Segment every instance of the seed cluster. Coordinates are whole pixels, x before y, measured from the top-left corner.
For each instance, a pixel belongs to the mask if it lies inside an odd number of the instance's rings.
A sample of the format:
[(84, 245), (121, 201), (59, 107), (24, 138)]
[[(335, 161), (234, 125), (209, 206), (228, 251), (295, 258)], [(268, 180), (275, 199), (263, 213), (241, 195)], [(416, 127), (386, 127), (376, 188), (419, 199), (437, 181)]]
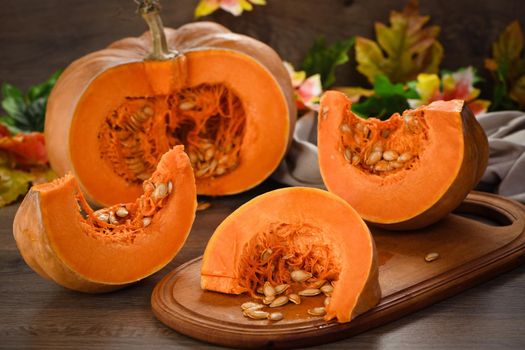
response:
[(311, 273), (303, 270), (295, 270), (291, 272), (291, 278), (295, 286), (300, 288), (296, 293), (293, 286), (289, 284), (280, 284), (273, 287), (269, 282), (265, 282), (263, 286), (257, 289), (258, 295), (256, 301), (251, 301), (243, 303), (241, 307), (244, 316), (256, 320), (267, 319), (273, 321), (278, 321), (284, 319), (284, 314), (281, 312), (265, 311), (264, 308), (275, 308), (282, 307), (290, 303), (297, 304), (301, 304), (301, 297), (311, 297), (319, 295), (323, 293), (325, 296), (322, 306), (315, 307), (307, 310), (307, 313), (312, 316), (321, 316), (325, 315), (327, 306), (329, 305), (331, 296), (334, 290), (335, 281), (329, 282), (325, 280), (317, 280), (309, 281), (313, 277)]
[(151, 176), (161, 156), (173, 146), (184, 144), (197, 178), (206, 178), (224, 175), (236, 168), (240, 161), (240, 149), (244, 135), (246, 117), (242, 102), (234, 92), (223, 84), (203, 84), (198, 86), (184, 89), (167, 96), (129, 98), (107, 117), (98, 133), (100, 156), (113, 170), (116, 174), (132, 183), (140, 183)]
[(387, 174), (392, 173), (399, 169), (405, 169), (411, 166), (412, 162), (418, 158), (420, 140), (426, 138), (425, 123), (421, 122), (419, 117), (407, 114), (401, 119), (389, 122), (385, 125), (375, 122), (365, 122), (354, 117), (354, 121), (348, 118), (342, 122), (339, 128), (341, 135), (341, 152), (347, 162), (367, 172), (378, 174)]

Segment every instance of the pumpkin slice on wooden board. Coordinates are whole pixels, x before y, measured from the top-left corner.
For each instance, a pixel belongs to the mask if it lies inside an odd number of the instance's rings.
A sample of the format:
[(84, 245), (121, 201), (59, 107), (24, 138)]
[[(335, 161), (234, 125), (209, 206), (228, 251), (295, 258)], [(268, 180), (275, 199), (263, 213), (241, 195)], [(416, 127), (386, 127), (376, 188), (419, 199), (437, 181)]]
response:
[(249, 293), (256, 298), (258, 290), (267, 282), (274, 286), (293, 283), (286, 293), (296, 292), (309, 286), (335, 281), (330, 303), (326, 308), (326, 320), (336, 318), (340, 322), (347, 322), (376, 305), (380, 298), (377, 258), (375, 245), (367, 226), (352, 207), (340, 198), (326, 191), (310, 188), (295, 187), (271, 191), (253, 199), (236, 210), (217, 227), (205, 250), (201, 273), (201, 287), (208, 290), (233, 294)]
[(164, 154), (151, 178), (143, 182), (144, 194), (133, 202), (93, 211), (86, 202), (73, 175), (69, 174), (50, 183), (32, 186), (15, 215), (13, 230), (17, 245), (26, 263), (40, 275), (70, 289), (93, 293), (115, 290), (146, 277), (159, 270), (172, 260), (186, 240), (195, 216), (196, 202), (196, 191), (192, 167), (181, 145)]
[(461, 100), (437, 101), (413, 110), (407, 110), (401, 115), (395, 114), (384, 122), (374, 118), (362, 119), (352, 113), (350, 100), (341, 92), (329, 91), (321, 98), (318, 133), (319, 164), (324, 183), (330, 191), (340, 196), (353, 206), (366, 221), (388, 229), (399, 230), (423, 228), (439, 220), (455, 209), (480, 180), (488, 162), (488, 144), (486, 135), (472, 113)]
[(260, 183), (274, 171), (283, 157), (290, 142), (296, 114), (290, 78), (279, 57), (270, 47), (252, 38), (233, 33), (218, 24), (207, 22), (190, 23), (176, 30), (162, 27), (156, 2), (142, 0), (139, 10), (150, 26), (150, 32), (136, 38), (126, 38), (112, 44), (106, 49), (92, 53), (72, 63), (62, 74), (50, 96), (47, 107), (45, 131), (47, 149), (52, 167), (60, 176), (71, 170), (90, 201), (106, 205), (132, 200), (140, 194), (142, 181), (150, 176), (162, 154), (175, 145), (184, 144), (195, 172), (198, 193), (206, 195), (222, 195), (242, 192)]

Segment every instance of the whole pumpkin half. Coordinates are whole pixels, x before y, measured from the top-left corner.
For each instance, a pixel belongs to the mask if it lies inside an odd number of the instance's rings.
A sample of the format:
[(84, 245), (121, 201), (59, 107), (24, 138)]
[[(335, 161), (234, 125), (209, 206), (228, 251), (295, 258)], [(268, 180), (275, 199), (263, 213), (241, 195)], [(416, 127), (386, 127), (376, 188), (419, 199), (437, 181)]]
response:
[(221, 195), (238, 193), (257, 185), (274, 171), (284, 155), (288, 145), (296, 114), (291, 82), (279, 56), (268, 46), (250, 37), (232, 33), (221, 25), (208, 22), (191, 23), (176, 30), (162, 27), (158, 11), (154, 3), (139, 9), (152, 30), (137, 38), (126, 38), (111, 44), (108, 48), (92, 53), (73, 62), (62, 74), (49, 98), (45, 126), (46, 145), (52, 167), (61, 175), (71, 170), (89, 199), (105, 205), (131, 200), (140, 194), (142, 181), (150, 177), (162, 154), (175, 145), (183, 144), (194, 169), (198, 194)]
[(143, 182), (144, 193), (133, 202), (93, 211), (86, 202), (74, 177), (69, 174), (50, 183), (33, 186), (24, 199), (15, 216), (13, 230), (17, 245), (26, 263), (40, 275), (70, 289), (93, 293), (115, 290), (146, 277), (160, 269), (170, 262), (185, 242), (195, 217), (196, 201), (196, 192), (192, 168), (182, 146), (178, 146), (164, 154), (151, 178)]
[(377, 254), (373, 239), (367, 226), (352, 207), (338, 196), (318, 189), (294, 187), (271, 191), (253, 199), (236, 210), (219, 225), (208, 243), (203, 258), (201, 274), (201, 287), (208, 290), (232, 294), (250, 293), (255, 298), (262, 299), (261, 293), (267, 294), (265, 289), (271, 288), (292, 300), (292, 294), (307, 290), (312, 293), (329, 287), (331, 297), (326, 309), (326, 320), (336, 318), (340, 322), (347, 322), (376, 305), (381, 296), (378, 278)]
[(340, 196), (353, 206), (366, 221), (390, 229), (404, 230), (422, 228), (439, 220), (455, 209), (480, 180), (488, 162), (488, 144), (486, 135), (472, 113), (461, 100), (441, 101), (393, 115), (386, 122), (374, 118), (362, 119), (351, 112), (351, 102), (344, 94), (331, 90), (322, 96), (318, 126), (319, 163), (324, 183), (330, 191)]

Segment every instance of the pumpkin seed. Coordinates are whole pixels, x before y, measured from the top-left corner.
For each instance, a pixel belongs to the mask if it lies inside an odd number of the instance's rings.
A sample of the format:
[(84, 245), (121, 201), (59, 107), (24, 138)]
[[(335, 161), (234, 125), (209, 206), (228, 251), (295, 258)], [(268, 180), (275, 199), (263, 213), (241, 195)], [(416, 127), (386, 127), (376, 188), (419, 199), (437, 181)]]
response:
[(116, 212), (115, 212), (117, 216), (122, 217), (124, 217), (128, 215), (129, 213), (126, 209), (125, 207), (119, 207)]
[(272, 303), (275, 299), (276, 298), (274, 294), (273, 296), (265, 296), (262, 301), (264, 303), (262, 304), (268, 305)]
[(366, 161), (366, 164), (369, 165), (373, 165), (380, 161), (382, 157), (382, 152), (380, 151), (373, 151), (368, 157)]
[(343, 123), (342, 125), (341, 123), (340, 129), (343, 133), (347, 133), (351, 132), (351, 128), (350, 127), (347, 123)]
[(194, 164), (198, 162), (198, 156), (193, 152), (189, 151), (188, 154), (191, 163)]
[(379, 141), (375, 143), (372, 148), (373, 151), (382, 152), (383, 150), (383, 146), (381, 141)]
[(252, 319), (267, 319), (269, 315), (269, 313), (265, 311), (259, 310), (248, 309), (244, 312), (245, 316), (246, 316)]
[(325, 295), (330, 296), (332, 293), (334, 289), (334, 287), (333, 286), (329, 284), (324, 284), (320, 289)]
[(197, 207), (196, 210), (198, 211), (202, 211), (208, 209), (211, 205), (211, 203), (206, 201), (200, 201), (197, 203)]
[(109, 215), (105, 213), (101, 213), (103, 214), (99, 214), (98, 217), (99, 220), (104, 222), (108, 222), (109, 218)]
[(325, 307), (327, 307), (329, 304), (331, 300), (331, 296), (327, 296), (324, 300), (324, 302), (323, 302)]
[(352, 164), (356, 165), (357, 164), (360, 162), (360, 157), (357, 155), (353, 155), (352, 158)]
[(291, 277), (293, 281), (297, 282), (301, 282), (305, 281), (313, 276), (312, 274), (303, 270), (295, 270), (291, 272)]
[(279, 285), (278, 285), (274, 288), (276, 293), (276, 295), (278, 295), (282, 293), (288, 289), (291, 286), (287, 284), (281, 284)]
[(196, 106), (195, 102), (191, 101), (184, 101), (179, 104), (179, 109), (184, 111), (192, 109)]
[(109, 223), (112, 224), (118, 224), (118, 220), (115, 217), (113, 212), (110, 212), (109, 215)]
[(167, 196), (168, 192), (168, 188), (167, 188), (166, 184), (162, 183), (158, 183), (155, 188), (155, 189), (152, 194), (153, 199), (155, 200), (159, 200)]
[(289, 297), (287, 296), (279, 296), (273, 301), (269, 304), (269, 307), (279, 307), (284, 305), (289, 302)]
[(397, 159), (397, 161), (404, 162), (405, 162), (411, 159), (412, 157), (412, 153), (410, 152), (403, 152)]
[(143, 226), (145, 227), (149, 226), (151, 224), (152, 218), (150, 217), (144, 217), (142, 218)]
[(154, 111), (153, 110), (150, 106), (144, 106), (142, 110), (142, 111), (145, 115), (149, 116), (153, 115)]
[(276, 292), (274, 288), (273, 287), (269, 282), (265, 282), (265, 283), (263, 287), (263, 294), (267, 297), (275, 296)]
[(261, 253), (260, 260), (263, 261), (263, 262), (268, 260), (273, 252), (274, 251), (270, 248), (267, 248)]
[(401, 168), (402, 166), (403, 168), (403, 163), (398, 161), (392, 161), (390, 162), (389, 163), (390, 167), (397, 169)]
[(168, 193), (171, 193), (173, 189), (173, 185), (172, 181), (168, 181)]
[(251, 302), (246, 302), (241, 305), (242, 310), (254, 309), (258, 310), (263, 308), (264, 306), (264, 305), (257, 303), (253, 302), (249, 301)]
[(294, 257), (296, 255), (292, 253), (288, 253), (290, 254), (287, 254), (281, 257), (283, 258), (280, 259), (287, 260)]
[(223, 175), (226, 171), (226, 169), (224, 167), (221, 166), (217, 167), (217, 168), (215, 172), (216, 175)]
[(316, 308), (308, 309), (307, 313), (313, 316), (321, 316), (325, 315), (326, 311), (325, 307), (314, 307)]
[(376, 163), (378, 164), (375, 164), (374, 169), (375, 171), (382, 172), (386, 171), (391, 170), (389, 163), (383, 160), (380, 161)]
[(311, 288), (319, 288), (325, 284), (327, 282), (324, 280), (318, 280), (314, 282), (309, 284), (308, 287)]
[(257, 288), (256, 291), (258, 294), (264, 294), (263, 289), (263, 287), (261, 286)]
[(283, 319), (284, 317), (282, 313), (280, 312), (273, 312), (268, 315), (268, 319), (272, 321), (278, 321)]
[(384, 160), (391, 161), (396, 160), (399, 156), (399, 155), (396, 151), (392, 150), (387, 150), (389, 151), (385, 151), (382, 156)]
[(214, 147), (210, 147), (205, 151), (204, 158), (207, 162), (208, 161), (212, 158), (213, 158), (215, 151)]
[(294, 293), (288, 295), (289, 301), (290, 301), (295, 304), (299, 304), (301, 303), (301, 299), (299, 295)]
[(363, 134), (365, 138), (368, 138), (370, 134), (370, 130), (368, 126), (365, 126), (363, 129)]
[(431, 262), (439, 258), (439, 253), (433, 252), (428, 254), (425, 257), (425, 261), (427, 262)]
[(298, 292), (299, 295), (302, 296), (315, 296), (320, 294), (321, 292), (321, 290), (317, 288), (308, 288)]
[(344, 156), (347, 161), (350, 162), (352, 157), (352, 153), (350, 148), (345, 148)]
[(329, 283), (335, 288), (336, 286), (337, 281), (334, 280)]

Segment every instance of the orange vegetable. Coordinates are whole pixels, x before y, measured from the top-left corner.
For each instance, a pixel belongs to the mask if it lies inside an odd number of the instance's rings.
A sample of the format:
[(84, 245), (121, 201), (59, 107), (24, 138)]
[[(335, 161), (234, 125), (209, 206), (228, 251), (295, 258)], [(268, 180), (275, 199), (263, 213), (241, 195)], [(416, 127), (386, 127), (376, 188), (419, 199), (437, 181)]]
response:
[(74, 62), (63, 72), (49, 98), (45, 129), (48, 153), (52, 167), (61, 175), (69, 171), (73, 172), (89, 199), (102, 204), (112, 204), (133, 199), (140, 194), (142, 181), (150, 176), (162, 154), (175, 145), (184, 144), (195, 172), (198, 194), (221, 195), (242, 192), (260, 183), (273, 172), (284, 155), (290, 140), (296, 113), (290, 79), (278, 55), (268, 46), (252, 38), (232, 33), (218, 24), (203, 22), (188, 24), (176, 30), (162, 27), (155, 2), (142, 1), (140, 10), (150, 27), (151, 32), (137, 38), (128, 38), (115, 42), (105, 49), (88, 55)]
[(86, 202), (74, 177), (69, 174), (50, 183), (33, 186), (18, 209), (14, 221), (13, 230), (17, 245), (26, 263), (39, 274), (69, 289), (93, 293), (115, 290), (146, 277), (164, 267), (176, 254), (184, 243), (193, 222), (196, 206), (196, 192), (192, 168), (182, 146), (177, 146), (162, 157), (152, 177), (143, 183), (144, 194), (133, 202), (93, 211)]
[[(326, 311), (326, 320), (337, 318), (339, 322), (347, 322), (376, 305), (380, 298), (377, 258), (374, 242), (366, 225), (355, 211), (343, 200), (329, 192), (310, 188), (293, 187), (272, 191), (259, 196), (240, 207), (223, 221), (216, 229), (205, 250), (201, 273), (201, 286), (205, 289), (224, 293), (237, 294), (246, 292), (256, 297), (256, 291), (267, 282), (274, 286), (285, 283), (293, 285), (286, 292), (324, 281), (334, 281), (335, 287)], [(292, 277), (293, 271), (302, 271), (312, 276), (300, 283)]]
[(488, 144), (486, 135), (472, 113), (461, 100), (437, 101), (413, 110), (407, 110), (401, 115), (395, 114), (386, 121), (371, 118), (364, 120), (351, 113), (351, 101), (341, 92), (329, 91), (322, 97), (318, 127), (319, 161), (322, 176), (325, 184), (330, 191), (340, 196), (353, 206), (366, 221), (392, 229), (413, 229), (425, 227), (437, 221), (455, 209), (478, 182), (486, 168), (488, 157)]

